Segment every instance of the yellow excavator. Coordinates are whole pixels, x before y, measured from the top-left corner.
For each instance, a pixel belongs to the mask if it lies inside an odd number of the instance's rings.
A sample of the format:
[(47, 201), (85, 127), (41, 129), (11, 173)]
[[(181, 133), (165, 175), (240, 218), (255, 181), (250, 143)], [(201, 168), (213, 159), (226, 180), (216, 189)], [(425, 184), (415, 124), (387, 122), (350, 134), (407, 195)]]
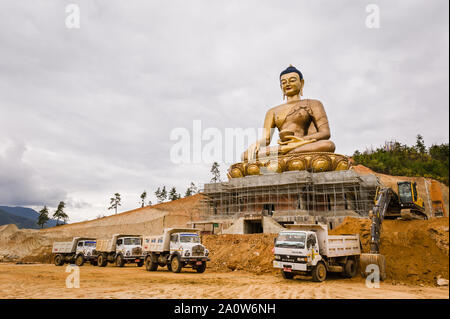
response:
[(367, 266), (373, 264), (377, 265), (379, 268), (380, 281), (386, 279), (386, 268), (384, 256), (380, 254), (379, 250), (382, 226), (382, 223), (385, 218), (390, 219), (401, 219), (405, 220), (418, 219), (428, 219), (425, 210), (423, 199), (418, 196), (417, 187), (416, 182), (403, 181), (397, 183), (399, 193), (395, 193), (392, 188), (386, 187), (378, 188), (376, 192), (374, 209), (370, 212), (371, 222), (371, 230), (370, 253), (362, 254), (360, 259), (361, 267), (361, 272), (364, 278), (368, 275)]

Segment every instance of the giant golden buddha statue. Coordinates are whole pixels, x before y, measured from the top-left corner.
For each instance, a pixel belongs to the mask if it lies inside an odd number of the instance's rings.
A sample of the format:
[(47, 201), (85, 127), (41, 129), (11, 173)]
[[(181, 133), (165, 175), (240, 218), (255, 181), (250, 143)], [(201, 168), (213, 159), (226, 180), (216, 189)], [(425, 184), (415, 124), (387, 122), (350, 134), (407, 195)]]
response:
[[(286, 102), (270, 109), (265, 116), (262, 138), (251, 145), (242, 155), (242, 162), (231, 166), (228, 173), (228, 178), (236, 178), (248, 175), (258, 175), (265, 172), (277, 172), (303, 170), (317, 172), (348, 169), (350, 165), (347, 157), (338, 154), (334, 154), (335, 146), (329, 139), (331, 135), (327, 116), (321, 101), (310, 99), (302, 99), (304, 82), (303, 74), (292, 65), (280, 73), (280, 85)], [(280, 138), (277, 146), (269, 146), (275, 129), (278, 129)]]

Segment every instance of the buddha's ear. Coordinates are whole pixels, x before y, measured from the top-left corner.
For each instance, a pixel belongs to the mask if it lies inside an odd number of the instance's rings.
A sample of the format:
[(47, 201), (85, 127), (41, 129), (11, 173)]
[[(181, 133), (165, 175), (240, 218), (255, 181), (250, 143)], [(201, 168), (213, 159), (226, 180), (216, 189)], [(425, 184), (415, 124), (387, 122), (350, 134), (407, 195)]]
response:
[(303, 89), (304, 83), (304, 79), (301, 79), (300, 82), (301, 82), (300, 87), (300, 96), (303, 96)]

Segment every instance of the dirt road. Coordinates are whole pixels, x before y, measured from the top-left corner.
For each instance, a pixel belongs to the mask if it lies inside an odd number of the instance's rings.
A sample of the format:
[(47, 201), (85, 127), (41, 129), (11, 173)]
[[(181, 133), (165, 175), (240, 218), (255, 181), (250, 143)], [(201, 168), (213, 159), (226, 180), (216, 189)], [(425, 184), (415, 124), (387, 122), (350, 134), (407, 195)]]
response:
[(0, 298), (184, 298), (221, 298), (230, 299), (239, 298), (250, 299), (273, 298), (427, 298), (449, 298), (449, 287), (428, 287), (397, 285), (382, 282), (380, 288), (366, 288), (363, 278), (345, 279), (338, 277), (333, 277), (322, 283), (313, 283), (307, 278), (291, 280), (283, 280), (281, 276), (268, 274), (260, 275), (237, 271), (231, 272), (212, 272), (207, 269), (205, 273), (201, 274), (188, 270), (175, 274), (162, 269), (151, 273), (132, 265), (120, 268), (110, 266), (103, 268), (86, 265), (80, 268), (80, 288), (66, 288), (66, 278), (72, 273), (66, 272), (66, 266), (58, 267), (48, 264), (0, 264)]

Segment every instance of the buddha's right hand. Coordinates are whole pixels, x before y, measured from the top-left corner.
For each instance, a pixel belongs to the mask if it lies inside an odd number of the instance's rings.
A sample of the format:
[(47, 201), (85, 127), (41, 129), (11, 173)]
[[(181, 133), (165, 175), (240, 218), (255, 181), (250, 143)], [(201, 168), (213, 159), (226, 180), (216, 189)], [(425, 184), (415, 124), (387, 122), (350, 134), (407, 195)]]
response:
[(251, 144), (247, 151), (247, 159), (248, 161), (252, 161), (256, 160), (258, 152), (259, 152), (260, 148), (260, 144), (258, 142)]

